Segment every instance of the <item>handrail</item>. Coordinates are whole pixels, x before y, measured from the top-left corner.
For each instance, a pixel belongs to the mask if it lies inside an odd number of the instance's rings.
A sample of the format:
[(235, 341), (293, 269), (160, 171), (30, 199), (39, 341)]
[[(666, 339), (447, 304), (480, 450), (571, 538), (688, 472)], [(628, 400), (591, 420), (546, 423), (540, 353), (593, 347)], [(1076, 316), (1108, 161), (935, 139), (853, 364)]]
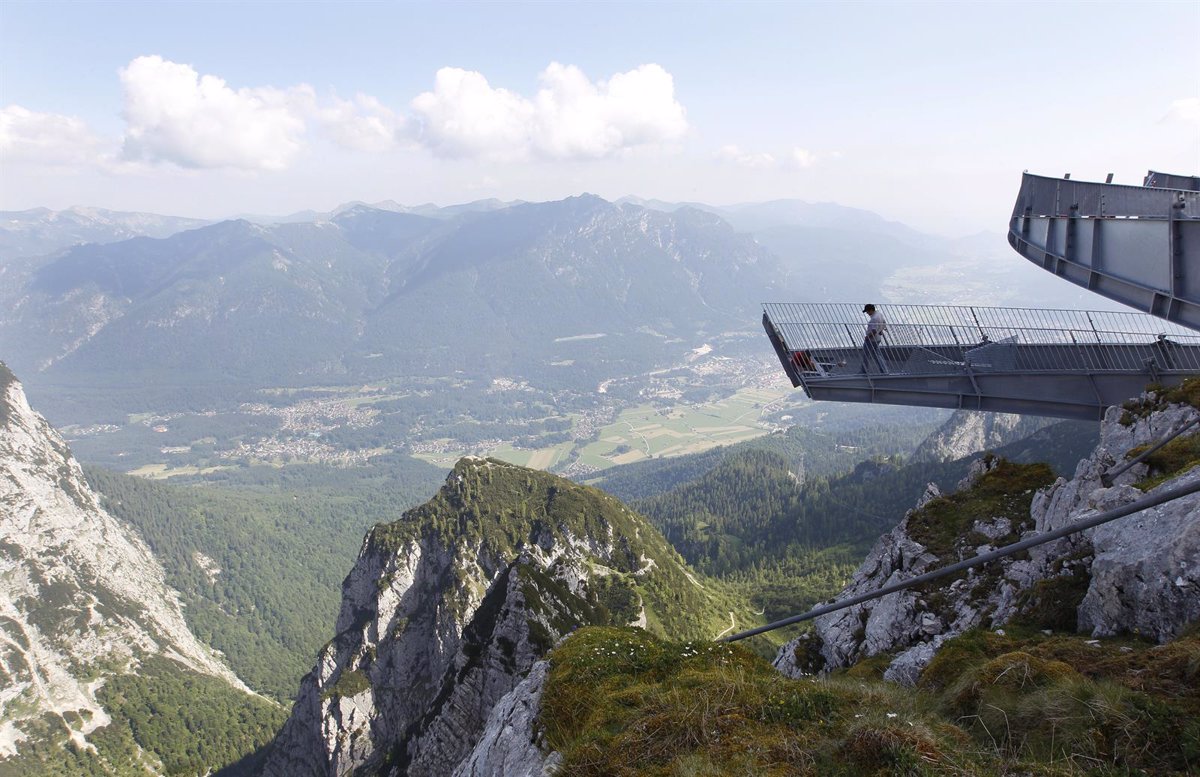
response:
[(879, 589), (844, 600), (814, 608), (805, 613), (722, 638), (721, 642), (732, 642), (812, 619), (928, 582), (1020, 552), (1118, 519), (1200, 491), (1200, 477), (1193, 482), (1100, 514), (1091, 518), (1075, 522), (1065, 527), (1024, 540), (1003, 547)]
[[(976, 317), (981, 317), (985, 326), (1003, 326), (1012, 321), (1052, 323), (1059, 321), (1078, 321), (1080, 328), (1091, 328), (1091, 321), (1120, 321), (1122, 327), (1113, 331), (1136, 331), (1147, 334), (1189, 335), (1192, 331), (1139, 312), (968, 305), (924, 305), (896, 303), (877, 305), (887, 318), (890, 327), (893, 317), (890, 313), (914, 317), (919, 314), (937, 314), (941, 318), (921, 320), (950, 324), (974, 325)], [(767, 302), (762, 304), (776, 322), (782, 320), (778, 314), (799, 310), (809, 313), (828, 312), (841, 318), (824, 318), (823, 323), (851, 322), (864, 327), (867, 317), (860, 313), (862, 303), (838, 302)]]

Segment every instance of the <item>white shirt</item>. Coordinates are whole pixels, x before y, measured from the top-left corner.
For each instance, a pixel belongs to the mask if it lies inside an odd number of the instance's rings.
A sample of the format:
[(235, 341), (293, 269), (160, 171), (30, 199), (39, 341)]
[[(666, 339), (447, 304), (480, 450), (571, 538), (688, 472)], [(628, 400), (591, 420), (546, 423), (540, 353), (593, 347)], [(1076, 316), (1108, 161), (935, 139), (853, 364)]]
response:
[(870, 317), (866, 332), (866, 337), (877, 341), (881, 338), (887, 327), (885, 319), (880, 310), (876, 310)]

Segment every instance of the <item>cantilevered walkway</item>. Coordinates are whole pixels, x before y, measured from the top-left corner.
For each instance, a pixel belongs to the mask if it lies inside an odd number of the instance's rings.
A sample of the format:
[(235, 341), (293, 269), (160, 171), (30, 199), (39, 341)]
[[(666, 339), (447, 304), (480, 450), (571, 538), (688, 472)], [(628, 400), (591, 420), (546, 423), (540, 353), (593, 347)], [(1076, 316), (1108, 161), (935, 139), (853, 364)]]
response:
[(1024, 175), (1009, 226), (1008, 241), (1018, 253), (1048, 271), (1099, 294), (1155, 316), (1200, 330), (1200, 178), (1149, 172), (1142, 187)]
[(1200, 373), (1200, 178), (1150, 172), (1141, 187), (1024, 175), (1010, 222), (1009, 242), (1018, 253), (1047, 270), (1099, 294), (1149, 314), (977, 307), (879, 306), (889, 326), (880, 352), (887, 373), (862, 351), (867, 320), (856, 304), (765, 304), (763, 324), (790, 380), (814, 399), (987, 410), (1079, 419), (1099, 419), (1108, 407), (1138, 395), (1150, 382), (1171, 385)]
[(1077, 419), (1100, 419), (1108, 406), (1120, 404), (1152, 383), (1175, 385), (1188, 376), (1200, 374), (1200, 334), (1142, 314), (1016, 308), (880, 305), (888, 325), (880, 351), (887, 374), (871, 358), (864, 371), (863, 341), (867, 320), (858, 304), (765, 303), (763, 325), (790, 380), (813, 399), (985, 410)]

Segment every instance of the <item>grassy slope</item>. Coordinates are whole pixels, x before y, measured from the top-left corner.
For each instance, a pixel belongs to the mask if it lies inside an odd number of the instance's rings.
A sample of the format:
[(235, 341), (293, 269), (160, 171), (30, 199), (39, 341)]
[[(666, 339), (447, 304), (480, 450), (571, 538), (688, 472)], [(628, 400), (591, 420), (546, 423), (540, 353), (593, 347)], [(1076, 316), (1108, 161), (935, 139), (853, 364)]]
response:
[(700, 642), (667, 642), (633, 629), (589, 628), (576, 633), (553, 652), (540, 720), (547, 746), (565, 754), (564, 773), (579, 777), (755, 774), (760, 775), (824, 775), (1183, 774), (1200, 763), (1200, 638), (1189, 636), (1164, 647), (1107, 639), (1094, 646), (1078, 636), (971, 632), (947, 643), (915, 691), (851, 673), (799, 680), (785, 679), (754, 654), (738, 646)]
[[(591, 629), (578, 632), (553, 653), (540, 721), (548, 746), (565, 754), (565, 772), (574, 775), (870, 774), (961, 775), (1195, 774), (1200, 768), (1200, 634), (1195, 627), (1168, 645), (1155, 645), (1129, 638), (1093, 640), (1074, 633), (1075, 613), (1088, 581), (1073, 559), (1062, 562), (1076, 569), (1024, 594), (1021, 617), (997, 631), (976, 630), (947, 641), (924, 672), (916, 689), (906, 689), (880, 680), (890, 656), (879, 656), (831, 676), (789, 681), (739, 647), (704, 643), (669, 643), (631, 630)], [(910, 520), (910, 534), (947, 562), (981, 538), (969, 534), (973, 521), (1008, 514), (1017, 534), (1027, 520), (1031, 496), (1054, 479), (1045, 464), (1016, 464), (1001, 460), (969, 490), (932, 501)], [(1148, 486), (1196, 466), (1195, 438), (1164, 450), (1152, 463)], [(1200, 380), (1171, 393), (1200, 406)]]

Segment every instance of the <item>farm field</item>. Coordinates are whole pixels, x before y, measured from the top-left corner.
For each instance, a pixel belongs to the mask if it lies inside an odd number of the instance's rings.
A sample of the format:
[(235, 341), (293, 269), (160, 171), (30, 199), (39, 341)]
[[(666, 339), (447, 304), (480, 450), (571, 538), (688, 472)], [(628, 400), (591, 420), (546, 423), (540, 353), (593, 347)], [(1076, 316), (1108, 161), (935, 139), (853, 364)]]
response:
[(214, 466), (210, 467), (182, 466), (174, 467), (161, 463), (145, 465), (130, 471), (126, 474), (154, 480), (164, 480), (175, 476), (196, 475), (202, 475), (224, 470), (233, 469), (233, 466)]
[[(771, 430), (759, 422), (764, 412), (796, 394), (790, 389), (750, 388), (741, 390), (725, 399), (704, 404), (664, 408), (646, 404), (622, 411), (613, 423), (601, 429), (597, 440), (585, 444), (580, 454), (579, 462), (597, 470), (650, 458), (668, 457), (700, 452), (718, 446), (736, 443), (766, 434)], [(486, 451), (447, 447), (443, 450), (413, 454), (417, 458), (440, 467), (448, 467), (463, 456), (471, 453), (490, 456), (519, 465), (548, 470), (567, 460), (576, 443), (568, 442), (541, 449), (517, 449), (505, 444)]]
[(439, 467), (450, 468), (462, 457), (469, 454), (484, 455), (522, 466), (539, 469), (548, 470), (566, 458), (575, 444), (568, 442), (554, 446), (540, 449), (518, 449), (506, 444), (487, 451), (474, 451), (463, 449), (449, 449), (442, 451), (411, 454), (416, 458)]
[(700, 405), (665, 408), (643, 405), (623, 411), (614, 423), (602, 430), (598, 440), (587, 445), (581, 453), (581, 463), (601, 469), (651, 458), (668, 457), (700, 452), (718, 446), (736, 443), (766, 434), (770, 430), (760, 423), (761, 415), (770, 407), (794, 394), (791, 390), (753, 388), (741, 390), (726, 399)]

